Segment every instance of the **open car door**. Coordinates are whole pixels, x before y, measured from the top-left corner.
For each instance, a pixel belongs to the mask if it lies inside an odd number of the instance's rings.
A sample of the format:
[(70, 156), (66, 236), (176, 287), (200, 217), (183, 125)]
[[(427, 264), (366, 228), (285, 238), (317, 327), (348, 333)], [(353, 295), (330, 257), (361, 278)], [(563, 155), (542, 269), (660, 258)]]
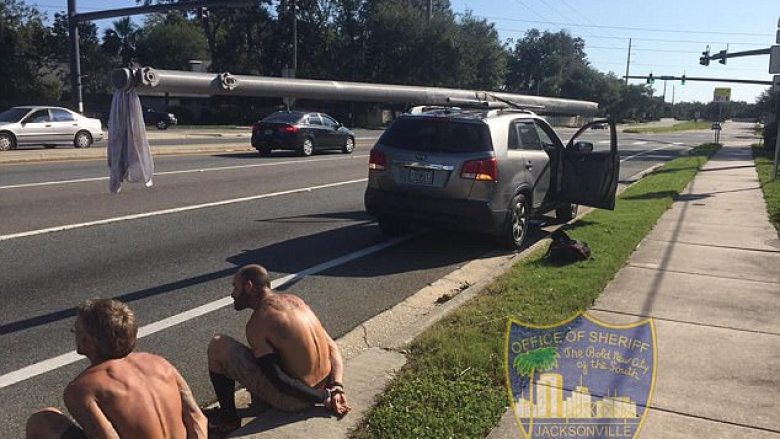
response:
[[(566, 146), (562, 155), (560, 187), (558, 192), (561, 200), (576, 204), (611, 210), (615, 207), (616, 190), (619, 177), (619, 166), (620, 162), (617, 147), (616, 127), (613, 121), (603, 120), (595, 120), (582, 127), (571, 139)], [(602, 126), (608, 124), (610, 132), (610, 149), (594, 151), (593, 143), (576, 140), (583, 132), (597, 125)]]

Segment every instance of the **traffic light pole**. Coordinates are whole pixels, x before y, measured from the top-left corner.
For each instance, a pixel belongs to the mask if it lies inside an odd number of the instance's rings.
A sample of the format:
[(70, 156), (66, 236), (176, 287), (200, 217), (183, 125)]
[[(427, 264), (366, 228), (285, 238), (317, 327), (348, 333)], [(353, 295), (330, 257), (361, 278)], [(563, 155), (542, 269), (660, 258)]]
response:
[[(737, 79), (717, 78), (691, 77), (685, 76), (685, 81), (723, 82), (763, 85), (773, 85), (772, 81), (751, 80)], [(653, 80), (682, 80), (684, 77), (668, 76), (653, 76)], [(627, 79), (636, 79), (649, 80), (650, 76), (631, 75), (633, 76), (626, 76)]]
[(84, 110), (82, 91), (78, 23), (101, 19), (128, 16), (158, 12), (165, 12), (173, 10), (194, 10), (202, 7), (225, 6), (238, 6), (251, 4), (251, 0), (194, 0), (189, 2), (170, 4), (161, 4), (91, 12), (79, 14), (76, 10), (76, 0), (68, 0), (69, 53), (73, 106), (82, 114)]
[(76, 0), (68, 0), (67, 4), (68, 8), (69, 45), (70, 47), (69, 56), (71, 79), (71, 95), (74, 107), (79, 113), (83, 113), (84, 110), (82, 92), (80, 57), (79, 38), (78, 25), (79, 21), (76, 17)]

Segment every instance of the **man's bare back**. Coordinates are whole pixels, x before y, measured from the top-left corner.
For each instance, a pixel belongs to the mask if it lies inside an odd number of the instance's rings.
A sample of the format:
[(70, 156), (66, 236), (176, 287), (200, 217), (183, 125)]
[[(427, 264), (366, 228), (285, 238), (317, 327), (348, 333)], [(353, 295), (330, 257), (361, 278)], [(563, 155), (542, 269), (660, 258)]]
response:
[(319, 384), (329, 376), (331, 362), (329, 344), (330, 338), (313, 311), (297, 296), (290, 294), (275, 294), (264, 297), (259, 308), (254, 311), (246, 327), (247, 340), (256, 358), (276, 351), (281, 356), (284, 368), (289, 374), (311, 386)]
[(170, 438), (184, 438), (187, 434), (182, 418), (182, 397), (178, 383), (180, 375), (173, 366), (164, 359), (155, 355), (146, 353), (132, 353), (126, 357), (102, 362), (87, 369), (68, 385), (64, 395), (66, 404), (70, 412), (86, 432), (100, 430), (108, 432), (114, 430), (121, 439)]
[(271, 288), (270, 278), (266, 269), (260, 265), (250, 264), (241, 268), (232, 278), (234, 307), (238, 311), (251, 308), (253, 312), (245, 328), (248, 346), (226, 335), (214, 334), (207, 349), (209, 375), (220, 405), (209, 421), (209, 430), (224, 435), (237, 428), (242, 424), (235, 405), (234, 390), (236, 380), (261, 400), (279, 410), (296, 412), (320, 403), (337, 416), (342, 417), (350, 411), (343, 383), (343, 361), (338, 345), (328, 334), (315, 314), (303, 300), (292, 294), (278, 293)]
[(111, 299), (95, 299), (82, 302), (73, 329), (77, 352), (87, 357), (92, 364), (74, 379), (64, 390), (64, 399), (70, 413), (79, 425), (75, 424), (56, 408), (50, 407), (32, 414), (28, 420), (26, 430), (26, 439), (62, 438), (161, 439), (187, 438), (192, 439), (207, 439), (207, 422), (183, 377), (168, 361), (156, 355), (145, 353), (134, 353), (138, 327), (134, 312), (124, 303)]

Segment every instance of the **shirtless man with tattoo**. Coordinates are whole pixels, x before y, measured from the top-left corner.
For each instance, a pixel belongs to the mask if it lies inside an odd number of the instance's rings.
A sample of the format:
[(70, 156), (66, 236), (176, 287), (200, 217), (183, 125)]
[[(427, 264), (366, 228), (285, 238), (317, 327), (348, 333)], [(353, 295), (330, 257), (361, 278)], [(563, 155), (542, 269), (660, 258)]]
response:
[(317, 404), (322, 404), (340, 418), (352, 409), (348, 406), (343, 384), (343, 361), (338, 347), (313, 312), (298, 296), (274, 292), (271, 288), (268, 272), (261, 265), (248, 265), (241, 268), (233, 278), (233, 297), (235, 310), (251, 308), (253, 312), (246, 326), (247, 346), (227, 336), (215, 334), (208, 347), (208, 363), (211, 379), (219, 404), (219, 409), (209, 423), (210, 430), (217, 435), (225, 435), (241, 426), (234, 398), (235, 380), (241, 383), (247, 390), (270, 406), (283, 411), (298, 411)]
[(148, 353), (133, 353), (138, 328), (133, 311), (124, 303), (109, 298), (85, 301), (80, 307), (73, 331), (75, 335), (77, 352), (87, 357), (92, 364), (73, 380), (64, 390), (64, 401), (76, 424), (55, 408), (48, 408), (32, 415), (27, 422), (27, 438), (80, 439), (84, 438), (159, 439), (207, 439), (207, 420), (198, 406), (188, 385), (178, 371), (164, 358)]

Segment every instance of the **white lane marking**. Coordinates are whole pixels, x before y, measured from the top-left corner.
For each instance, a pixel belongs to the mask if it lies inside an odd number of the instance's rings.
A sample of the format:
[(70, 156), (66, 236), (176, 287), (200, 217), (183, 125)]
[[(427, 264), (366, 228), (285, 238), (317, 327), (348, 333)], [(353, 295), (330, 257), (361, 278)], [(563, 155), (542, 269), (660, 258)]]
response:
[(316, 190), (337, 187), (357, 183), (367, 182), (367, 178), (357, 179), (308, 187), (263, 194), (213, 202), (167, 209), (123, 216), (87, 222), (64, 225), (29, 231), (5, 235), (0, 235), (0, 241), (4, 241), (13, 239), (81, 228), (149, 217), (183, 212), (193, 210), (220, 206), (280, 196), (313, 191)]
[(638, 141), (631, 143), (632, 146), (637, 145), (644, 145), (648, 143), (649, 142), (643, 141)]
[[(417, 234), (410, 234), (368, 247), (311, 267), (299, 272), (271, 281), (271, 289), (277, 289), (286, 284), (372, 254), (393, 246), (412, 238)], [(68, 365), (85, 358), (73, 351), (51, 358), (33, 364), (0, 376), (0, 389)], [(228, 296), (149, 324), (139, 328), (137, 338), (142, 338), (207, 314), (232, 304), (233, 300)]]
[(643, 151), (639, 153), (632, 155), (621, 160), (621, 162), (629, 161), (630, 160), (637, 157), (648, 154), (652, 152), (669, 148), (679, 145), (670, 144), (668, 145), (664, 145), (660, 147), (649, 150)]
[(609, 144), (612, 142), (609, 140), (601, 140), (596, 142), (599, 144)]
[[(165, 175), (173, 175), (191, 173), (198, 173), (231, 170), (260, 167), (285, 165), (292, 164), (302, 164), (316, 162), (320, 162), (340, 160), (344, 157), (332, 158), (326, 158), (306, 160), (292, 160), (257, 164), (245, 165), (227, 166), (210, 168), (194, 169), (175, 171), (158, 172), (154, 174), (154, 177)], [(66, 180), (43, 182), (19, 184), (13, 185), (0, 186), (0, 190), (5, 189), (11, 189), (35, 187), (99, 181), (107, 181), (109, 177), (93, 177), (89, 178), (85, 178)], [(349, 158), (363, 158), (368, 157), (368, 155), (354, 155)]]

